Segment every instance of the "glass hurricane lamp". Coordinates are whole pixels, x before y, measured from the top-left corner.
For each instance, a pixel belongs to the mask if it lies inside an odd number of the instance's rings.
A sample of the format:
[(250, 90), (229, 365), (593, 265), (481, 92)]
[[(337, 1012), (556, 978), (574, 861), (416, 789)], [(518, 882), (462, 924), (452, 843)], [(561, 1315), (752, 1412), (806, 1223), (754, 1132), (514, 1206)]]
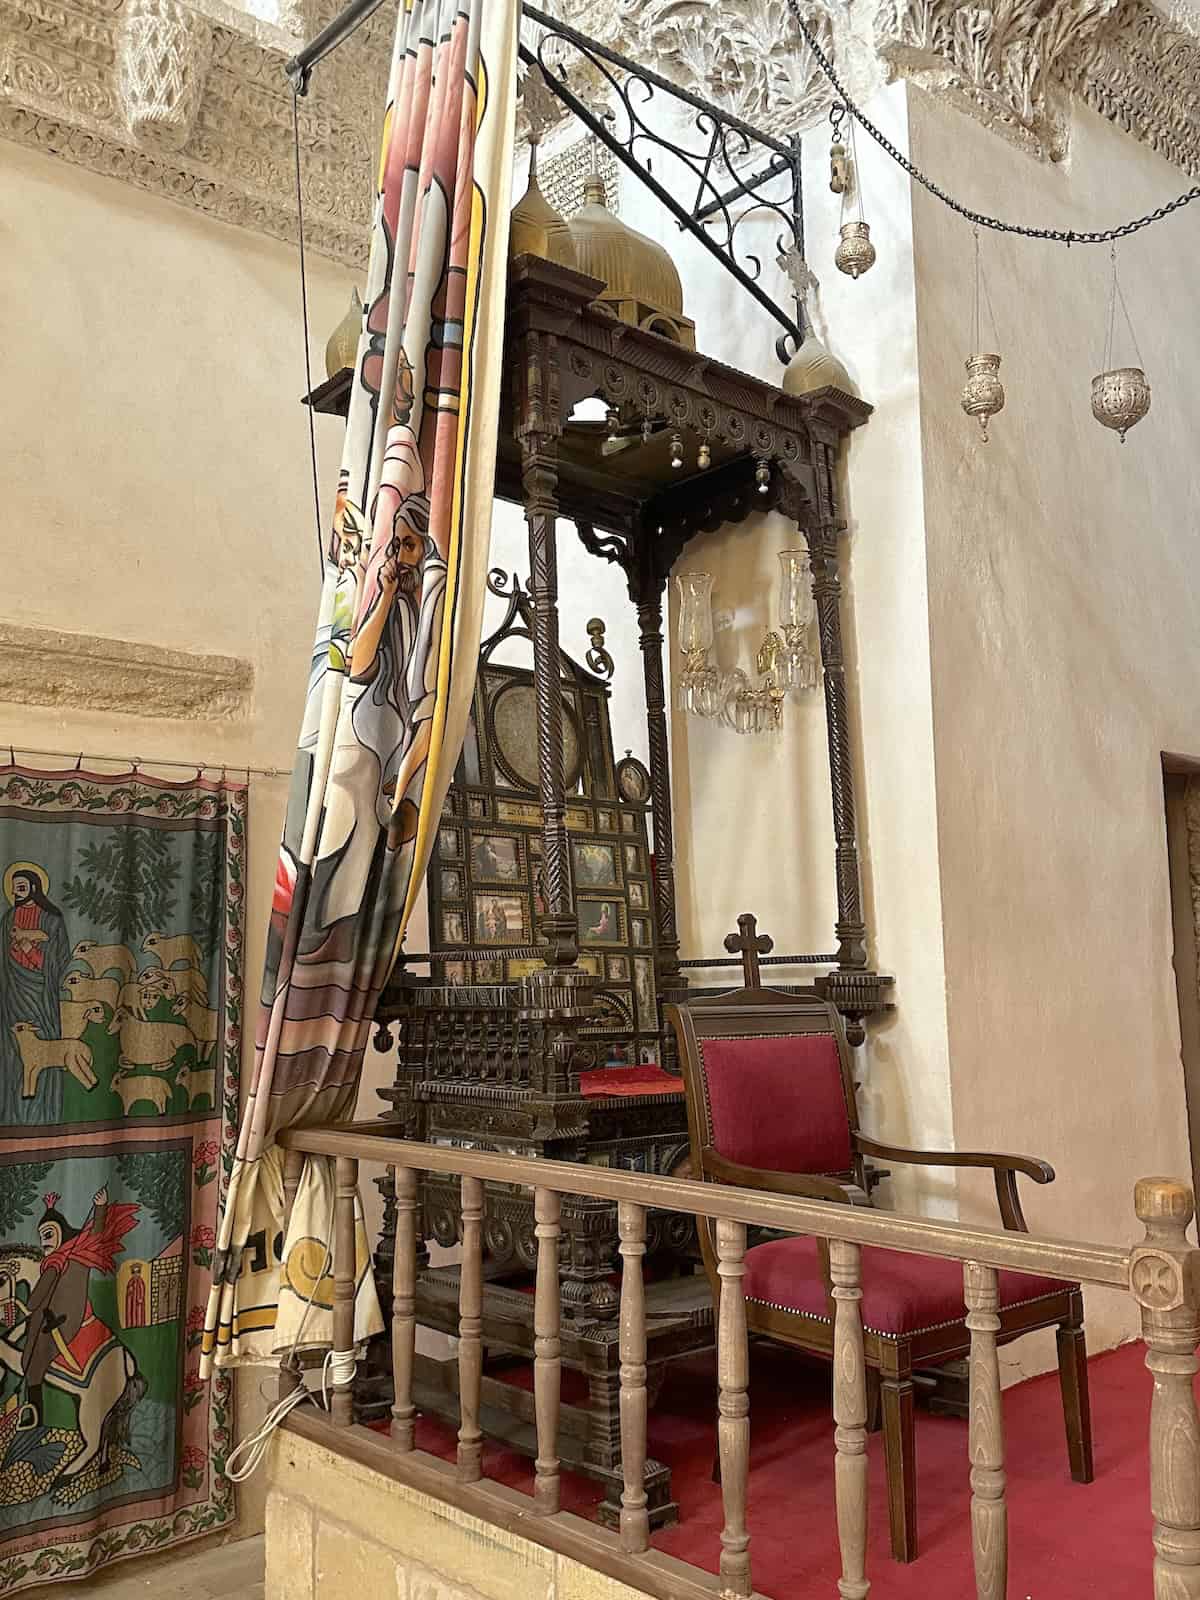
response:
[(811, 572), (807, 551), (790, 547), (780, 552), (780, 621), (783, 632), (783, 640), (777, 663), (778, 678), (783, 689), (795, 697), (816, 687), (818, 680), (817, 663), (810, 641), (811, 626), (815, 616), (815, 605), (811, 585)]
[(713, 578), (711, 572), (693, 571), (678, 575), (676, 579), (678, 598), (678, 643), (686, 664), (679, 678), (677, 703), (681, 710), (708, 717), (717, 715), (721, 711), (720, 675), (708, 659), (713, 640), (711, 597)]

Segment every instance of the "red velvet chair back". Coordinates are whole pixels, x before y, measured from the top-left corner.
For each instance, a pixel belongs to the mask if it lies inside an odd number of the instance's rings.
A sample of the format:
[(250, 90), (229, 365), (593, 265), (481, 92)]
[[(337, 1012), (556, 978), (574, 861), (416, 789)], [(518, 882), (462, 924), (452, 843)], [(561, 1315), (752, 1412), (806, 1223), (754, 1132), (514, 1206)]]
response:
[(795, 996), (759, 988), (668, 1009), (678, 1037), (684, 1073), (696, 1176), (704, 1175), (709, 1153), (740, 1166), (796, 1174), (845, 1174), (855, 1170), (850, 1131), (857, 1126), (844, 1034), (836, 1009), (814, 996)]
[(834, 1038), (828, 1034), (702, 1038), (698, 1044), (698, 1080), (708, 1135), (705, 1143), (730, 1162), (769, 1170), (816, 1174), (849, 1170), (851, 1163), (850, 1133), (839, 1056)]

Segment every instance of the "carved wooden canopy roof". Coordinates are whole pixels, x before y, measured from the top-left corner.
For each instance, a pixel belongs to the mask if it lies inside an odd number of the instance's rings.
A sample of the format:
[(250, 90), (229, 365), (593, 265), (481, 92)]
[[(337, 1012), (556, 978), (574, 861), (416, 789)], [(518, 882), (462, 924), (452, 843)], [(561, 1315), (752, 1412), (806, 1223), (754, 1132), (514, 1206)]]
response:
[[(515, 259), (509, 273), (496, 490), (498, 497), (522, 503), (522, 447), (534, 439), (555, 450), (557, 511), (576, 524), (586, 548), (624, 567), (634, 599), (661, 585), (688, 538), (775, 508), (811, 529), (832, 532), (836, 520), (834, 476), (841, 439), (870, 416), (872, 407), (860, 398), (830, 387), (801, 397), (655, 333), (623, 322), (598, 298), (600, 281), (529, 254)], [(632, 448), (605, 453), (610, 424), (569, 420), (575, 406), (597, 396), (619, 417), (622, 431), (636, 434), (649, 423), (648, 438), (634, 439)], [(312, 404), (320, 411), (346, 415), (353, 375), (347, 368), (312, 392)], [(682, 441), (682, 466), (672, 466), (674, 436)], [(708, 466), (700, 467), (700, 444), (707, 444)]]
[[(506, 324), (505, 387), (502, 401), (496, 494), (518, 502), (522, 499), (522, 454), (532, 439), (556, 446), (557, 496), (559, 512), (576, 522), (586, 547), (625, 566), (632, 591), (663, 581), (687, 538), (760, 510), (778, 509), (813, 527), (834, 521), (833, 476), (840, 440), (869, 417), (872, 408), (860, 398), (831, 388), (800, 397), (645, 329), (622, 322), (598, 299), (599, 281), (527, 254), (516, 259), (510, 270)], [(613, 417), (612, 423), (569, 421), (579, 401), (602, 398)], [(634, 434), (633, 448), (605, 451), (614, 424), (622, 435)]]

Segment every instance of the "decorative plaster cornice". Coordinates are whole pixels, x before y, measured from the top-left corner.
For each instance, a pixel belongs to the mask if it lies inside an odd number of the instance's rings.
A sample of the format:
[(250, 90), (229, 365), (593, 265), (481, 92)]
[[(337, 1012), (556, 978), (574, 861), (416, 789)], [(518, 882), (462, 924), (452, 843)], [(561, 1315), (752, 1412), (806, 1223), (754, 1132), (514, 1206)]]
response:
[[(318, 0), (296, 34), (215, 0), (0, 0), (0, 135), (243, 227), (289, 241), (296, 239), (291, 92), (282, 68), (299, 40), (340, 9), (335, 0)], [(306, 236), (311, 249), (349, 264), (365, 262), (370, 220), (370, 187), (388, 73), (391, 21), (381, 11), (314, 75), (310, 94), (300, 102)]]
[(894, 72), (950, 95), (963, 108), (1035, 154), (1058, 161), (1066, 154), (1072, 93), (1191, 175), (1200, 169), (1200, 43), (1182, 18), (1173, 22), (1147, 0), (1013, 0), (987, 8), (952, 0), (885, 0), (876, 19), (880, 53)]
[(1069, 102), (1064, 80), (1073, 78), (1118, 8), (1120, 0), (1014, 0), (988, 8), (952, 0), (888, 0), (880, 6), (876, 24), (880, 53), (893, 72), (948, 95), (964, 110), (1035, 154), (1059, 160), (1066, 154)]
[(237, 720), (249, 715), (254, 675), (249, 664), (238, 658), (181, 651), (107, 638), (0, 622), (0, 703), (112, 711), (142, 717), (219, 721)]
[[(824, 114), (832, 98), (827, 81), (797, 36), (785, 0), (725, 0), (717, 7), (708, 0), (558, 0), (552, 12), (581, 32), (699, 94), (764, 131), (783, 135), (808, 125)], [(804, 11), (825, 47), (835, 50), (834, 19), (847, 39), (848, 0), (807, 0)], [(581, 70), (580, 57), (571, 47), (547, 46), (547, 60), (563, 62), (575, 91), (588, 101), (604, 89), (600, 76)], [(523, 33), (531, 46), (542, 30), (526, 22)]]
[[(284, 0), (281, 27), (222, 0), (0, 0), (0, 135), (243, 227), (289, 241), (296, 239), (290, 90), (282, 70), (301, 34), (310, 35), (340, 8), (337, 0)], [(804, 0), (805, 10), (853, 95), (864, 96), (889, 73), (935, 89), (1033, 154), (1057, 160), (1065, 151), (1072, 94), (1191, 174), (1200, 171), (1200, 40), (1181, 6), (1174, 22), (1145, 0), (822, 0)], [(823, 118), (832, 99), (829, 85), (800, 43), (783, 0), (556, 0), (556, 15), (777, 136), (801, 131)], [(393, 14), (386, 6), (320, 67), (300, 108), (307, 238), (313, 250), (353, 266), (365, 263), (380, 117), (386, 88)], [(576, 90), (593, 99), (598, 85), (575, 71)]]
[(1182, 11), (1171, 26), (1147, 0), (1122, 0), (1111, 27), (1096, 42), (1070, 84), (1090, 106), (1192, 176), (1200, 175), (1200, 39), (1195, 30), (1195, 19)]
[[(804, 0), (804, 11), (851, 93), (861, 99), (885, 76), (902, 76), (949, 97), (964, 110), (1038, 157), (1060, 160), (1066, 151), (1072, 93), (1191, 174), (1200, 171), (1200, 41), (1182, 9), (1172, 19), (1146, 0), (924, 0)], [(800, 41), (784, 0), (666, 0), (560, 0), (555, 12), (576, 27), (778, 136), (802, 131), (824, 117), (832, 100), (831, 89)]]

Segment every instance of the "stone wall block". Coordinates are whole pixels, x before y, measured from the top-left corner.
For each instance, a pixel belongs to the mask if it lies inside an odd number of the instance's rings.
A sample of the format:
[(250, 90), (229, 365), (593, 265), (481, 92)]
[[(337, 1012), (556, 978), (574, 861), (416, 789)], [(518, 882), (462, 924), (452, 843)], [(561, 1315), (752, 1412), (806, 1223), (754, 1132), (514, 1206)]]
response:
[[(554, 1600), (555, 1554), (420, 1492), (399, 1486), (351, 1460), (340, 1458), (316, 1444), (287, 1436), (280, 1438), (272, 1457), (269, 1504), (281, 1496), (305, 1500), (317, 1515), (317, 1597), (343, 1595), (375, 1599), (376, 1592), (398, 1600), (417, 1600), (417, 1595), (397, 1587), (410, 1567), (431, 1592), (420, 1600), (462, 1600), (463, 1591), (496, 1600)], [(357, 1587), (334, 1586), (328, 1574), (348, 1558), (333, 1534), (350, 1534), (352, 1543), (365, 1544), (386, 1537), (393, 1566), (400, 1564), (384, 1591), (368, 1588), (366, 1576), (356, 1580)], [(268, 1600), (291, 1600), (267, 1587)]]
[(283, 1495), (271, 1495), (267, 1502), (265, 1523), (266, 1571), (266, 1592), (275, 1600), (314, 1600), (313, 1569), (314, 1515), (305, 1502)]
[(122, 712), (133, 716), (185, 720), (230, 721), (246, 718), (251, 711), (254, 674), (249, 663), (239, 658), (170, 649), (148, 644), (0, 622), (0, 703), (20, 704)]
[[(338, 1527), (321, 1519), (317, 1529), (315, 1569), (315, 1588), (317, 1597), (353, 1597), (357, 1600), (404, 1600), (404, 1571), (395, 1551), (367, 1539), (359, 1532)], [(267, 1590), (274, 1600), (280, 1599), (273, 1591)]]

